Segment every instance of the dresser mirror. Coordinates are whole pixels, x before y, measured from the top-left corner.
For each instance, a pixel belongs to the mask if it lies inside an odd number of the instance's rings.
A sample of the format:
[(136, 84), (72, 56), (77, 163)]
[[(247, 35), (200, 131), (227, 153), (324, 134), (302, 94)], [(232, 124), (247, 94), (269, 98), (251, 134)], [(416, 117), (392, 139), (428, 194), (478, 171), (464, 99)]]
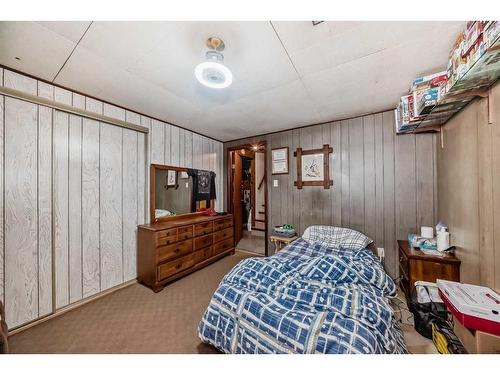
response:
[[(214, 207), (215, 201), (215, 174), (212, 172), (194, 169), (164, 165), (152, 164), (150, 168), (150, 223), (168, 220), (180, 215), (190, 214), (204, 208)], [(198, 187), (197, 194), (192, 191)]]
[(167, 218), (184, 214), (192, 213), (192, 191), (193, 187), (192, 178), (188, 176), (187, 169), (183, 168), (163, 165), (151, 165), (150, 174), (150, 188), (151, 222), (161, 221)]

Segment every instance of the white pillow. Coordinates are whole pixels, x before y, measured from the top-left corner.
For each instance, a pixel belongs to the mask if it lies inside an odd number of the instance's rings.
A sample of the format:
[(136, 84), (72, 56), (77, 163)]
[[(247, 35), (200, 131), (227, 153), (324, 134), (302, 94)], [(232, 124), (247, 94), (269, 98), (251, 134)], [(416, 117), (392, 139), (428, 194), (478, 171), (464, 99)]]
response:
[(303, 239), (311, 243), (319, 242), (327, 244), (332, 247), (354, 250), (360, 250), (365, 248), (373, 242), (373, 240), (361, 233), (352, 229), (331, 226), (315, 225), (313, 226), (307, 227), (302, 236)]

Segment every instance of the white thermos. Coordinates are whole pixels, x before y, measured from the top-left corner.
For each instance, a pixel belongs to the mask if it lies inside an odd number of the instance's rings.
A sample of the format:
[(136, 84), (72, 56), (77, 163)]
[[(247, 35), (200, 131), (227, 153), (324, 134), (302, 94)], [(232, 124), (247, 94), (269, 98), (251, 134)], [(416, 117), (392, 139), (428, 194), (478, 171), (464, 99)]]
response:
[(444, 228), (440, 228), (442, 229), (437, 232), (437, 249), (438, 251), (442, 251), (447, 250), (450, 246), (450, 233)]

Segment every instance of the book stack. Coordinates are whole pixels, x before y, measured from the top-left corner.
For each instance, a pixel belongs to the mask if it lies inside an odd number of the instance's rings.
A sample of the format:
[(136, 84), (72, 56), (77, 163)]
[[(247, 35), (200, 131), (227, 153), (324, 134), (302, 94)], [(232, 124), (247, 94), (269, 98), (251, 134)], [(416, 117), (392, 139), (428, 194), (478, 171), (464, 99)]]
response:
[(500, 35), (500, 23), (496, 21), (473, 21), (468, 23), (466, 29), (460, 33), (456, 40), (450, 53), (447, 69), (448, 75), (447, 91), (449, 91), (457, 81), (461, 79), (465, 74), (493, 44)]
[[(446, 71), (420, 77), (414, 80), (411, 86), (409, 94), (401, 97), (395, 112), (396, 132), (401, 133), (411, 132), (418, 127), (443, 124), (455, 113), (467, 105), (474, 95), (474, 91), (490, 86), (499, 76), (499, 70), (500, 52), (498, 48), (500, 37), (500, 21), (472, 21), (467, 23), (465, 30), (459, 34), (451, 50)], [(462, 94), (472, 92), (469, 96)]]
[(396, 132), (406, 132), (414, 130), (437, 103), (445, 93), (448, 72), (444, 71), (418, 78), (413, 81), (409, 94), (402, 96), (395, 112), (396, 122)]

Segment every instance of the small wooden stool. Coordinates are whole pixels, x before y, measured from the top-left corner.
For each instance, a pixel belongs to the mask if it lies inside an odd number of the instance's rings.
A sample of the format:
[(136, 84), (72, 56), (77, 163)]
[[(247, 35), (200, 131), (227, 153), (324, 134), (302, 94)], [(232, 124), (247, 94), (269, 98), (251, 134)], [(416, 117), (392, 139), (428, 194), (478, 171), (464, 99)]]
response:
[(274, 244), (275, 248), (275, 254), (279, 251), (285, 246), (291, 243), (296, 240), (299, 236), (288, 237), (284, 237), (275, 235), (271, 235), (270, 237), (270, 241)]

